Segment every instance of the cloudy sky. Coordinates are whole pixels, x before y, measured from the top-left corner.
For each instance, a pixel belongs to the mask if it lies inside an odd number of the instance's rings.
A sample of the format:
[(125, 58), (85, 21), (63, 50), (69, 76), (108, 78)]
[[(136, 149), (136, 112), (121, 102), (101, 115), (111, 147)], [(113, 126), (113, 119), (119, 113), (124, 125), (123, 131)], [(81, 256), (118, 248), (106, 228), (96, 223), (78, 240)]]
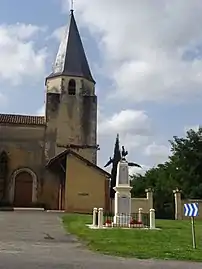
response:
[[(196, 126), (201, 123), (202, 105), (202, 15), (202, 0), (196, 0), (186, 1), (182, 0), (74, 0), (75, 15), (94, 77), (97, 81), (96, 88), (99, 101), (99, 142), (101, 149), (99, 153), (99, 164), (102, 165), (107, 161), (113, 150), (116, 133), (120, 133), (121, 144), (124, 144), (129, 151), (130, 159), (143, 165), (144, 169), (166, 160), (169, 153), (168, 139), (175, 135), (183, 136), (187, 128)], [(63, 30), (69, 19), (69, 0), (51, 0), (45, 1), (17, 0), (0, 0), (0, 109), (2, 113), (35, 114), (44, 114), (43, 109), (45, 98), (44, 78), (50, 74), (52, 66)]]

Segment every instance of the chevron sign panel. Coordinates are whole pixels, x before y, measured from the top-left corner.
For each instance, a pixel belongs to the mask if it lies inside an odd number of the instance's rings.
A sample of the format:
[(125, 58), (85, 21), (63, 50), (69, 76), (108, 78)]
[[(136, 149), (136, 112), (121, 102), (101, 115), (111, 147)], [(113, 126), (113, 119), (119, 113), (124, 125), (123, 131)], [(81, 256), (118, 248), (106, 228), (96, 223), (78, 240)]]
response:
[(191, 203), (187, 204), (184, 204), (184, 215), (190, 217), (195, 217), (199, 215), (199, 207), (198, 203)]

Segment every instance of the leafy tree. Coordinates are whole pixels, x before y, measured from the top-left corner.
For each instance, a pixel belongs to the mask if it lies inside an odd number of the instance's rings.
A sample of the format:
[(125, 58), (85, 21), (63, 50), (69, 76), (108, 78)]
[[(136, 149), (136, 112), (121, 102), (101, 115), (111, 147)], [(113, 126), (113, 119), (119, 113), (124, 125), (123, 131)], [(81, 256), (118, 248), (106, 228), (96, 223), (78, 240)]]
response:
[(132, 197), (136, 197), (143, 198), (145, 197), (145, 189), (147, 188), (147, 184), (146, 177), (140, 174), (136, 174), (138, 175), (133, 175), (131, 178), (131, 184), (133, 187), (131, 191), (131, 193)]
[[(164, 214), (173, 214), (173, 196), (172, 191), (177, 187), (181, 189), (183, 194), (186, 198), (191, 198), (202, 199), (202, 128), (200, 127), (198, 131), (190, 130), (187, 132), (185, 138), (174, 136), (172, 140), (169, 141), (171, 145), (171, 154), (168, 159), (168, 161), (163, 164), (160, 164), (150, 169), (146, 172), (144, 176), (138, 175), (132, 175), (132, 187), (133, 185), (132, 195), (136, 197), (142, 197), (145, 188), (152, 187), (154, 190), (155, 207), (157, 211), (160, 215)], [(171, 212), (170, 213), (166, 212), (166, 210)]]
[(197, 132), (192, 129), (188, 131), (185, 138), (180, 138), (175, 136), (171, 142), (170, 140), (171, 146), (171, 150), (172, 154), (169, 159), (171, 164), (175, 169), (173, 175), (174, 175), (179, 186), (182, 190), (185, 197), (190, 198), (198, 198), (198, 199), (202, 198), (202, 128), (200, 127)]

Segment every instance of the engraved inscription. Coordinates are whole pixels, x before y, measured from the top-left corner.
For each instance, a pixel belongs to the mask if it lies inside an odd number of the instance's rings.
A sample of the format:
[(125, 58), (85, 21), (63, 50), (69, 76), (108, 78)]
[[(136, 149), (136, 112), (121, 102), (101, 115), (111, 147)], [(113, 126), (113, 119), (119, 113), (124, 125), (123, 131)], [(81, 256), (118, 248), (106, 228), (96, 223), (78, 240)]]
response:
[(118, 199), (118, 206), (119, 210), (118, 210), (119, 212), (117, 213), (122, 214), (129, 214), (130, 212), (130, 198), (127, 196), (120, 196)]
[(124, 165), (125, 166), (121, 165), (119, 167), (119, 184), (129, 184), (129, 177), (128, 170), (128, 166)]

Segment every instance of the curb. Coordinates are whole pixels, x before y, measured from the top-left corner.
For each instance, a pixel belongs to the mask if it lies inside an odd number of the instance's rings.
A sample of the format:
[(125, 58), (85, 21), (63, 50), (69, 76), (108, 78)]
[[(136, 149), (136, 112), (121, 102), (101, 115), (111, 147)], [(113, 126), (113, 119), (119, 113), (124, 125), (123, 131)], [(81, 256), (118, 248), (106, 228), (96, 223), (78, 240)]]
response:
[(0, 210), (0, 212), (10, 211), (14, 211), (14, 208), (12, 207), (1, 207)]
[(17, 208), (14, 207), (13, 210), (16, 211), (45, 211), (45, 209), (43, 208), (19, 208), (21, 207)]
[(65, 213), (65, 211), (63, 210), (46, 210), (47, 213)]

